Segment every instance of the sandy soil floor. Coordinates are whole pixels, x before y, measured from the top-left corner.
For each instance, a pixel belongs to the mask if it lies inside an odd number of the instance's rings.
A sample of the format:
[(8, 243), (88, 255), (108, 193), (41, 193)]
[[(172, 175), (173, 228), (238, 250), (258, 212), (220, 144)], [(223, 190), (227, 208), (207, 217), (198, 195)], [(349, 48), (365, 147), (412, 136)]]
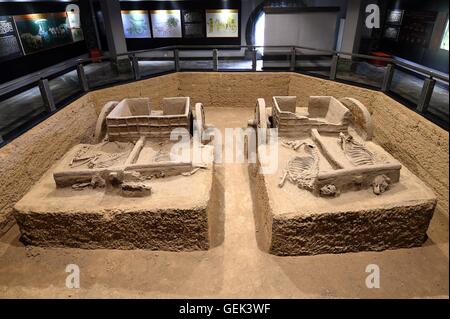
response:
[[(225, 189), (223, 219), (224, 231), (222, 243), (209, 251), (197, 252), (168, 252), (137, 250), (92, 250), (25, 247), (18, 241), (19, 231), (16, 225), (0, 240), (0, 297), (77, 298), (95, 297), (198, 298), (347, 298), (401, 298), (448, 297), (449, 277), (448, 213), (436, 212), (428, 232), (429, 238), (423, 247), (388, 251), (294, 257), (279, 257), (266, 254), (258, 249), (248, 173), (246, 164), (226, 164), (217, 166), (217, 171), (220, 187)], [(253, 115), (254, 109), (225, 109), (206, 109), (206, 121), (222, 129), (226, 127), (243, 127)], [(81, 289), (69, 289), (65, 287), (66, 264), (78, 264), (81, 274)], [(367, 275), (365, 271), (367, 264), (377, 264), (380, 269), (380, 289), (368, 289), (364, 283)]]

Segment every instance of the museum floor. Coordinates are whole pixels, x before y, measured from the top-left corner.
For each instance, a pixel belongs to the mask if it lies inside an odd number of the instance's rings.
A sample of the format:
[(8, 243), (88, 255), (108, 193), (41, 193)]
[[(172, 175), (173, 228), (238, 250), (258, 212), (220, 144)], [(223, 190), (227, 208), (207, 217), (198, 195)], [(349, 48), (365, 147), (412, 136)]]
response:
[[(448, 213), (436, 210), (428, 232), (429, 238), (422, 247), (387, 251), (294, 257), (278, 257), (262, 252), (257, 245), (258, 231), (255, 227), (247, 164), (226, 164), (217, 166), (218, 181), (222, 189), (226, 189), (223, 201), (223, 243), (208, 251), (188, 252), (171, 252), (136, 250), (93, 250), (26, 247), (18, 241), (19, 231), (16, 225), (0, 240), (0, 298), (19, 297), (62, 297), (83, 298), (87, 297), (180, 298), (284, 298), (411, 298), (448, 297), (449, 285), (449, 262)], [(206, 121), (220, 128), (246, 126), (247, 120), (253, 116), (254, 108), (240, 108), (239, 112), (230, 108), (206, 108)], [(78, 264), (81, 274), (81, 289), (65, 289), (66, 265), (71, 263)], [(368, 264), (376, 264), (380, 267), (381, 289), (368, 289), (365, 284), (366, 274), (365, 269)]]

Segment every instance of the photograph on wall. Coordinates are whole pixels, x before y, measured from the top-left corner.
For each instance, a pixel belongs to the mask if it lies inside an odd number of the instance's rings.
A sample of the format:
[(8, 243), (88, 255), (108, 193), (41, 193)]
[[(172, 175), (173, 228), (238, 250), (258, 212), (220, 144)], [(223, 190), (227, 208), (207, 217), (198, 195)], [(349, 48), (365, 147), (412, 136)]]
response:
[(78, 6), (79, 5), (71, 4), (66, 7), (67, 23), (72, 35), (73, 42), (76, 42), (84, 40), (84, 37), (83, 32), (81, 27), (80, 10)]
[(0, 61), (11, 59), (18, 57), (22, 55), (22, 51), (15, 27), (14, 21), (12, 16), (0, 16)]
[(388, 14), (387, 19), (387, 23), (391, 24), (400, 25), (401, 25), (404, 11), (402, 10), (391, 10)]
[(125, 38), (151, 38), (150, 24), (149, 19), (148, 11), (144, 10), (132, 10), (128, 11), (121, 11), (122, 22), (125, 36)]
[(67, 23), (67, 17), (65, 12), (60, 12), (58, 13), (36, 14), (31, 14), (16, 16), (14, 17), (20, 37), (24, 51), (28, 54), (62, 45), (73, 43), (71, 31)]
[(234, 9), (222, 9), (218, 10), (206, 10), (206, 22), (207, 38), (239, 37), (238, 14), (238, 10)]
[(150, 11), (151, 15), (152, 31), (154, 38), (182, 38), (181, 18), (181, 14), (180, 10), (154, 10)]

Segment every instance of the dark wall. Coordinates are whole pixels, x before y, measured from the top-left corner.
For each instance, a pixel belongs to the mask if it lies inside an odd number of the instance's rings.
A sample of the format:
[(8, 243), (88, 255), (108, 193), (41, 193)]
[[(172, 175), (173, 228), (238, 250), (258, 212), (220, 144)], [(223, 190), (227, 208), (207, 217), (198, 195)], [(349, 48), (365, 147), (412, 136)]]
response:
[[(73, 43), (27, 55), (0, 63), (0, 84), (11, 80), (39, 70), (78, 56), (88, 52), (85, 40)], [(85, 7), (88, 1), (74, 1), (72, 2), (30, 2), (0, 3), (0, 15), (18, 15), (36, 13), (42, 13), (63, 12), (68, 4), (73, 3), (79, 5), (81, 11), (86, 10)], [(85, 38), (88, 32), (83, 29)], [(82, 21), (84, 16), (80, 14)]]
[[(380, 48), (385, 51), (395, 55), (443, 72), (448, 73), (449, 71), (449, 52), (439, 48), (442, 33), (439, 28), (438, 32), (432, 34), (430, 33), (430, 43), (425, 47), (408, 43), (400, 40), (399, 41), (389, 40), (382, 37)], [(449, 4), (447, 0), (435, 0), (431, 1), (415, 0), (390, 0), (386, 10), (389, 10), (395, 9), (405, 10), (404, 22), (406, 23), (407, 15), (417, 12), (425, 12), (436, 13), (436, 15), (440, 12), (446, 14), (448, 20), (448, 12)], [(400, 29), (400, 38), (404, 29), (404, 23)]]
[(218, 0), (204, 1), (196, 0), (198, 1), (129, 1), (121, 2), (121, 10), (167, 10), (171, 9), (184, 10), (190, 9), (195, 10), (200, 10), (204, 13), (206, 9), (239, 9), (239, 38), (206, 38), (206, 29), (204, 32), (204, 37), (200, 38), (176, 38), (172, 39), (168, 38), (131, 39), (126, 39), (128, 51), (136, 50), (140, 50), (158, 47), (174, 45), (203, 45), (207, 44), (216, 45), (241, 45), (241, 0), (226, 0), (222, 1)]

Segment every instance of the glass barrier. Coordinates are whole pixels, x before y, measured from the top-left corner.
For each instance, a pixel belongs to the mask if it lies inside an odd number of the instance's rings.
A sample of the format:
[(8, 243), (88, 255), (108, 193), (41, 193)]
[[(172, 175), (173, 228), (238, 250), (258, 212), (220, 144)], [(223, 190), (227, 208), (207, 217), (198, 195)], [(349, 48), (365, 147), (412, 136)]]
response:
[(252, 71), (252, 51), (244, 49), (240, 50), (220, 50), (218, 56), (219, 59), (218, 64), (218, 69), (222, 71)]
[(262, 71), (279, 70), (288, 70), (291, 66), (291, 50), (286, 48), (286, 49), (269, 48), (265, 48), (262, 58)]
[(374, 88), (381, 89), (383, 81), (387, 67), (387, 63), (380, 61), (356, 60), (348, 58), (343, 57), (339, 57), (336, 72), (336, 79), (360, 84)]
[(410, 71), (404, 69), (400, 69), (397, 65), (394, 70), (394, 71), (390, 87), (390, 92), (392, 92), (399, 96), (403, 99), (408, 101), (416, 105), (419, 101), (423, 86), (424, 79), (419, 77), (421, 75), (414, 75), (410, 73)]
[(213, 70), (213, 55), (212, 50), (180, 50), (179, 52), (180, 66), (180, 70), (188, 71), (193, 70), (191, 71), (200, 70)]
[[(330, 78), (330, 74), (333, 69), (333, 56), (328, 52), (299, 48), (294, 51), (292, 47), (258, 47), (255, 52), (250, 47), (238, 48), (229, 46), (214, 50), (209, 47), (164, 48), (135, 53), (140, 78), (143, 78), (178, 70), (185, 71), (212, 71), (216, 66), (218, 71), (253, 71), (256, 64), (256, 71), (295, 71), (321, 77)], [(43, 100), (37, 83), (32, 83), (0, 97), (0, 144), (13, 138), (50, 114)], [(385, 62), (340, 54), (336, 67), (336, 79), (355, 85), (381, 89), (387, 68)], [(122, 82), (133, 81), (135, 77), (134, 58), (130, 55), (111, 60), (107, 58), (86, 63), (83, 69), (89, 89), (107, 86)], [(389, 92), (410, 108), (415, 109), (421, 98), (424, 82), (428, 75), (398, 64), (393, 64), (391, 83), (388, 88)], [(449, 119), (449, 83), (444, 80), (436, 80), (428, 106), (424, 103), (422, 115), (442, 127), (448, 129)], [(62, 107), (70, 98), (82, 93), (82, 86), (76, 69), (73, 67), (65, 73), (48, 77), (48, 87), (56, 107)]]
[(22, 131), (28, 125), (35, 120), (44, 116), (46, 112), (46, 108), (40, 93), (39, 87), (37, 85), (28, 89), (6, 99), (0, 101), (0, 135), (5, 141), (10, 139), (11, 136), (15, 136), (18, 131)]
[(437, 118), (443, 125), (448, 127), (449, 123), (449, 84), (440, 80), (436, 80), (436, 81), (427, 111), (433, 116)]
[(309, 50), (296, 50), (296, 55), (295, 62), (296, 60), (295, 69), (297, 71), (303, 73), (329, 78), (330, 74), (331, 67), (332, 55), (313, 51)]
[(120, 82), (129, 81), (133, 79), (133, 70), (132, 66), (131, 61), (127, 56), (124, 56), (114, 60), (103, 60), (99, 62), (94, 62), (84, 65), (84, 70), (88, 83), (89, 88), (93, 88), (105, 86), (113, 83)]
[(76, 70), (71, 70), (73, 71), (68, 72), (57, 77), (49, 80), (49, 85), (51, 93), (53, 96), (54, 101), (57, 106), (61, 106), (64, 101), (73, 96), (81, 92), (81, 88)]
[(175, 70), (174, 54), (172, 49), (171, 51), (156, 51), (139, 54), (135, 55), (138, 60), (139, 70), (141, 77), (146, 77), (158, 74), (173, 71)]

